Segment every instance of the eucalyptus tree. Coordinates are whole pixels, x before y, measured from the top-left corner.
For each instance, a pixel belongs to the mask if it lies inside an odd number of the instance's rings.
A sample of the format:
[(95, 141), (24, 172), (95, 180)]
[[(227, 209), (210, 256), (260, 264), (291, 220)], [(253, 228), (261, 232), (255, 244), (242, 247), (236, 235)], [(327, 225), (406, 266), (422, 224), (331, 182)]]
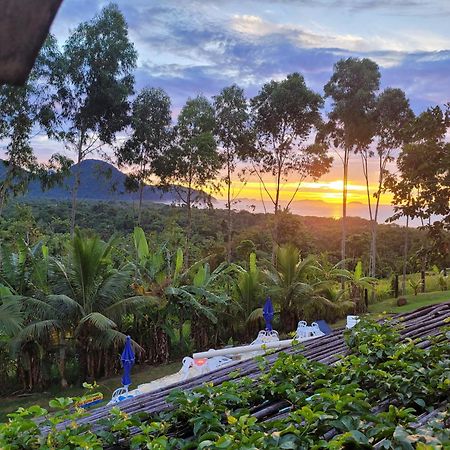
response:
[(88, 156), (101, 148), (105, 144), (111, 145), (114, 141), (117, 133), (127, 126), (129, 105), (128, 98), (134, 91), (134, 78), (132, 73), (136, 65), (137, 53), (129, 39), (127, 25), (123, 16), (116, 5), (110, 4), (91, 20), (80, 24), (69, 36), (63, 47), (63, 51), (57, 59), (53, 69), (52, 83), (56, 86), (55, 101), (60, 109), (61, 126), (58, 135), (63, 141), (67, 149), (74, 153), (77, 165), (75, 172), (72, 194), (71, 232), (74, 232), (76, 213), (77, 192), (80, 181), (80, 171), (79, 164)]
[(162, 89), (146, 88), (141, 91), (133, 102), (132, 107), (131, 125), (132, 134), (126, 142), (116, 150), (116, 154), (119, 166), (129, 167), (132, 171), (128, 173), (127, 184), (131, 191), (135, 186), (139, 192), (138, 225), (141, 221), (141, 216), (144, 187), (155, 172), (155, 162), (170, 144), (172, 136), (171, 123), (171, 102), (169, 97)]
[(330, 147), (334, 149), (343, 165), (343, 188), (341, 258), (345, 263), (346, 255), (346, 228), (349, 160), (352, 153), (360, 153), (365, 151), (371, 143), (376, 132), (376, 125), (374, 111), (376, 107), (376, 93), (379, 89), (380, 77), (379, 66), (368, 58), (361, 59), (351, 57), (337, 62), (334, 67), (334, 71), (329, 81), (324, 88), (326, 98), (332, 98), (332, 109), (328, 115), (329, 119), (318, 135), (318, 142), (325, 143)]
[(32, 138), (39, 134), (49, 137), (54, 135), (56, 124), (55, 106), (52, 100), (53, 92), (50, 87), (51, 72), (57, 53), (55, 38), (49, 36), (39, 54), (28, 79), (24, 86), (0, 86), (0, 141), (5, 142), (5, 158), (0, 163), (0, 215), (8, 199), (25, 193), (31, 180), (40, 179), (43, 188), (50, 187), (53, 182), (60, 181), (59, 177), (66, 174), (70, 161), (58, 154), (52, 155), (47, 164), (38, 162), (32, 146)]
[(248, 108), (249, 106), (242, 89), (236, 85), (232, 85), (223, 89), (218, 95), (214, 97), (214, 107), (216, 118), (216, 128), (215, 132), (221, 152), (226, 173), (224, 178), (226, 186), (227, 194), (228, 225), (227, 228), (227, 261), (231, 262), (232, 220), (232, 204), (236, 199), (232, 191), (232, 176), (236, 169), (236, 165), (247, 158), (252, 139), (252, 135), (249, 122), (250, 116)]
[[(400, 149), (403, 144), (408, 140), (408, 131), (412, 120), (414, 116), (404, 92), (400, 89), (387, 88), (377, 97), (375, 109), (376, 133), (376, 147), (375, 151), (367, 147), (361, 151), (364, 179), (365, 177), (369, 216), (371, 223), (371, 241), (369, 275), (375, 278), (376, 274), (377, 242), (377, 231), (380, 200), (388, 170), (388, 165), (394, 161), (394, 152)], [(377, 159), (378, 175), (376, 189), (371, 195), (369, 175), (369, 158), (376, 155)], [(372, 203), (372, 195), (374, 198), (374, 206)]]
[[(450, 163), (450, 145), (445, 138), (450, 126), (450, 108), (448, 104), (445, 110), (438, 106), (428, 109), (413, 120), (410, 131), (409, 142), (404, 145), (397, 159), (397, 175), (389, 175), (384, 186), (393, 193), (394, 214), (390, 220), (396, 220), (405, 216), (407, 225), (405, 232), (403, 271), (403, 292), (406, 288), (406, 272), (408, 249), (408, 227), (410, 219), (418, 218), (430, 230), (432, 238), (438, 243), (442, 242), (439, 238), (443, 230), (450, 228), (450, 181), (448, 168)], [(434, 249), (436, 253), (448, 253), (445, 243), (443, 246), (439, 245)]]
[(210, 202), (210, 194), (206, 193), (204, 189), (217, 187), (216, 180), (222, 164), (214, 134), (216, 124), (215, 119), (214, 109), (210, 102), (202, 95), (188, 100), (180, 112), (175, 130), (173, 146), (166, 148), (159, 159), (156, 174), (160, 177), (162, 184), (175, 191), (182, 205), (186, 207), (187, 219), (185, 258), (186, 267), (189, 267), (189, 258), (192, 230), (192, 207), (196, 204), (203, 202)]
[[(257, 95), (251, 99), (252, 117), (255, 139), (255, 147), (251, 158), (254, 172), (259, 179), (274, 208), (273, 245), (273, 253), (271, 257), (275, 258), (278, 241), (278, 216), (281, 209), (281, 201), (280, 194), (284, 183), (290, 177), (294, 177), (297, 185), (286, 206), (288, 208), (294, 199), (303, 181), (308, 177), (317, 179), (329, 170), (332, 160), (327, 154), (326, 148), (319, 144), (308, 144), (312, 132), (321, 124), (320, 108), (324, 105), (322, 97), (308, 88), (302, 75), (298, 73), (289, 74), (286, 79), (279, 81), (271, 81), (265, 84)], [(275, 180), (275, 187), (273, 193), (268, 186), (266, 174), (273, 176)]]

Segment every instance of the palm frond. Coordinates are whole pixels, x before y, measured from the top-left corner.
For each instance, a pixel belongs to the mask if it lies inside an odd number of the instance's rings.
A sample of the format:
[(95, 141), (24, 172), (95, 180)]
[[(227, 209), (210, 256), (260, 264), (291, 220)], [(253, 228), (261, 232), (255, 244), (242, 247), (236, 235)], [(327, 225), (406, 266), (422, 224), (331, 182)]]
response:
[[(115, 329), (107, 329), (97, 335), (92, 345), (94, 349), (95, 348), (103, 350), (111, 348), (113, 346), (118, 347), (125, 344), (127, 335)], [(136, 352), (144, 353), (144, 350), (136, 341), (132, 340), (131, 341), (135, 351)], [(120, 357), (118, 353), (118, 360)]]
[(14, 298), (17, 296), (9, 296), (7, 297), (2, 297), (0, 305), (0, 332), (9, 336), (12, 336), (18, 333), (22, 328), (24, 317), (22, 309), (22, 304)]
[(246, 320), (246, 322), (250, 323), (254, 323), (258, 321), (259, 320), (264, 318), (263, 313), (263, 308), (256, 308), (250, 313)]
[(160, 309), (164, 308), (167, 304), (167, 300), (154, 296), (149, 296), (143, 295), (141, 296), (135, 296), (126, 298), (114, 303), (108, 307), (103, 310), (104, 314), (109, 316), (114, 315), (120, 316), (127, 313), (131, 313), (135, 312), (137, 308), (145, 306)]
[(62, 325), (61, 321), (53, 319), (49, 319), (35, 322), (25, 327), (16, 335), (15, 340), (19, 343), (29, 340), (40, 340), (48, 335), (55, 330), (62, 329)]
[(55, 294), (49, 295), (46, 298), (49, 304), (54, 307), (57, 312), (59, 316), (63, 317), (76, 315), (81, 316), (85, 315), (85, 312), (82, 306), (75, 300), (66, 295), (62, 294)]
[(79, 322), (75, 330), (75, 334), (79, 334), (85, 326), (92, 327), (98, 331), (102, 332), (109, 329), (117, 328), (117, 326), (114, 321), (113, 321), (104, 315), (98, 312), (93, 312), (83, 317)]

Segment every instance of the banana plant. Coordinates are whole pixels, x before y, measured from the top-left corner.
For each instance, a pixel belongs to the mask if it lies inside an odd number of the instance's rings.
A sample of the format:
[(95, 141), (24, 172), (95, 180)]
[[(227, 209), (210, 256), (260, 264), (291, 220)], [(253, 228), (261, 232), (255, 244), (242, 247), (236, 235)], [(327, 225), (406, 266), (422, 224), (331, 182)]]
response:
[(168, 358), (169, 347), (168, 336), (172, 330), (170, 324), (174, 321), (178, 324), (180, 341), (182, 337), (182, 328), (185, 321), (189, 320), (198, 321), (202, 318), (206, 319), (206, 323), (217, 323), (217, 312), (225, 304), (227, 297), (222, 294), (216, 294), (214, 289), (220, 279), (231, 273), (235, 268), (224, 263), (211, 272), (209, 265), (206, 261), (200, 261), (187, 269), (183, 269), (184, 265), (184, 259), (182, 250), (178, 249), (173, 257), (164, 246), (159, 246), (152, 253), (144, 232), (140, 227), (136, 227), (133, 234), (136, 255), (135, 276), (133, 288), (141, 294), (150, 296), (155, 299), (155, 307), (143, 315), (142, 319), (151, 323), (154, 335), (151, 340), (154, 347), (158, 347), (158, 351), (154, 350), (151, 359), (155, 362), (166, 362)]

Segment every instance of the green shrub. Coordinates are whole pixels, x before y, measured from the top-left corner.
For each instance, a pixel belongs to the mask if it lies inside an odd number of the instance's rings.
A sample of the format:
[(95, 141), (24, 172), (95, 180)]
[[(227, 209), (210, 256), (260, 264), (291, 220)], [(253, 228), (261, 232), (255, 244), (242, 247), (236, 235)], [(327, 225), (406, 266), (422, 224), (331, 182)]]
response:
[[(329, 449), (372, 448), (376, 445), (384, 449), (421, 449), (444, 448), (450, 441), (450, 430), (443, 425), (450, 419), (448, 411), (436, 415), (432, 422), (423, 426), (414, 425), (421, 414), (430, 411), (447, 399), (450, 383), (450, 345), (447, 339), (432, 338), (433, 345), (426, 349), (417, 347), (412, 340), (400, 341), (399, 329), (391, 322), (381, 324), (371, 321), (364, 321), (345, 334), (350, 353), (332, 366), (308, 360), (300, 354), (281, 354), (269, 368), (263, 357), (259, 358), (261, 374), (257, 382), (248, 377), (239, 377), (239, 372), (231, 373), (232, 379), (217, 386), (207, 383), (191, 391), (174, 390), (167, 400), (173, 407), (158, 414), (139, 413), (130, 416), (113, 407), (108, 418), (102, 421), (103, 429), (94, 432), (90, 423), (79, 427), (75, 422), (86, 413), (75, 406), (78, 399), (55, 398), (50, 404), (53, 413), (36, 406), (10, 414), (8, 423), (0, 424), (0, 449), (77, 449), (81, 448), (98, 449), (105, 447), (140, 449), (276, 449)], [(252, 416), (252, 411), (276, 401), (284, 401), (287, 406), (285, 417), (264, 421)], [(69, 425), (65, 428), (57, 428), (64, 420)]]

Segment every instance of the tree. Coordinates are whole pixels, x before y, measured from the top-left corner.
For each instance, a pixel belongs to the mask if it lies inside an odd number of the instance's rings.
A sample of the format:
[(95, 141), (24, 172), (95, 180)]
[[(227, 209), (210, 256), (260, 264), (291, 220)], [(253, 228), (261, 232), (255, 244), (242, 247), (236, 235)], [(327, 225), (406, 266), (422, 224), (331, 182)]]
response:
[(115, 349), (120, 344), (125, 342), (126, 336), (119, 330), (124, 314), (135, 311), (137, 307), (152, 301), (144, 296), (127, 296), (132, 275), (131, 266), (126, 264), (118, 269), (112, 267), (111, 261), (114, 239), (104, 243), (98, 236), (90, 237), (76, 230), (71, 242), (67, 259), (61, 260), (56, 258), (52, 260), (52, 270), (54, 277), (51, 281), (51, 289), (43, 294), (39, 303), (34, 302), (32, 306), (35, 316), (34, 320), (19, 333), (16, 339), (21, 343), (46, 339), (54, 344), (59, 350), (58, 362), (62, 385), (66, 387), (65, 374), (66, 353), (71, 343), (75, 344), (73, 349), (78, 355), (81, 367), (80, 376), (84, 380), (86, 376), (95, 377), (110, 373), (114, 364)]
[(376, 280), (372, 277), (364, 275), (362, 263), (361, 261), (358, 261), (353, 272), (345, 270), (343, 276), (350, 284), (350, 295), (351, 299), (354, 303), (355, 309), (355, 313), (362, 313), (367, 312), (367, 306), (364, 301), (364, 290), (373, 290), (375, 286)]
[[(403, 91), (399, 89), (387, 88), (377, 97), (375, 109), (376, 133), (377, 140), (375, 153), (372, 149), (367, 148), (362, 149), (361, 154), (363, 169), (363, 173), (365, 178), (368, 204), (369, 216), (371, 223), (371, 244), (370, 255), (369, 276), (376, 277), (377, 237), (378, 216), (379, 210), (380, 198), (384, 187), (384, 183), (387, 173), (387, 165), (394, 160), (393, 152), (399, 149), (407, 139), (407, 130), (414, 116), (407, 99)], [(370, 187), (368, 162), (370, 157), (376, 153), (378, 160), (378, 174), (377, 187), (373, 194), (375, 206), (372, 206)]]
[(236, 198), (233, 198), (232, 187), (232, 176), (236, 168), (236, 164), (246, 158), (251, 142), (251, 132), (249, 126), (249, 117), (248, 105), (244, 95), (244, 91), (236, 85), (232, 85), (223, 89), (218, 96), (214, 96), (214, 107), (216, 118), (216, 128), (215, 132), (220, 146), (226, 172), (225, 177), (225, 181), (227, 192), (227, 208), (228, 212), (227, 235), (227, 261), (231, 262), (232, 226), (232, 205)]
[[(307, 177), (318, 178), (329, 170), (332, 160), (327, 154), (325, 148), (320, 145), (308, 145), (307, 141), (315, 127), (322, 123), (319, 110), (323, 104), (321, 96), (308, 88), (302, 75), (294, 73), (289, 75), (283, 81), (271, 81), (263, 86), (261, 90), (251, 101), (253, 124), (256, 142), (255, 149), (252, 156), (253, 169), (274, 207), (273, 250), (272, 257), (275, 258), (278, 241), (278, 216), (281, 209), (280, 193), (284, 182), (292, 175), (298, 184), (286, 206), (288, 208), (294, 199), (302, 183)], [(275, 188), (272, 194), (262, 174), (271, 174), (275, 179)]]
[(161, 245), (152, 251), (142, 229), (136, 226), (133, 236), (136, 254), (134, 281), (132, 286), (136, 293), (147, 297), (154, 302), (142, 310), (135, 317), (135, 322), (141, 325), (137, 328), (145, 331), (140, 335), (141, 343), (148, 351), (148, 359), (153, 362), (162, 363), (167, 363), (169, 359), (169, 334), (171, 330), (170, 324), (172, 319), (178, 323), (179, 336), (181, 345), (183, 324), (187, 320), (191, 320), (191, 335), (198, 349), (203, 348), (202, 343), (208, 342), (208, 323), (217, 324), (217, 308), (226, 305), (227, 297), (219, 290), (219, 294), (214, 293), (216, 285), (220, 279), (234, 269), (223, 263), (211, 272), (208, 264), (203, 262), (197, 263), (183, 271), (183, 251), (179, 248), (173, 256)]
[(175, 132), (174, 145), (164, 151), (159, 160), (156, 173), (166, 187), (173, 188), (182, 204), (187, 208), (187, 222), (185, 256), (185, 265), (189, 267), (189, 258), (192, 230), (192, 207), (198, 203), (210, 200), (210, 196), (203, 191), (208, 187), (215, 187), (214, 182), (222, 164), (217, 149), (217, 145), (214, 138), (215, 122), (214, 109), (207, 99), (201, 96), (188, 100), (179, 115)]
[(269, 282), (269, 292), (280, 307), (280, 321), (284, 331), (289, 332), (296, 329), (298, 320), (304, 320), (306, 314), (311, 312), (311, 308), (314, 308), (313, 302), (322, 302), (332, 306), (332, 304), (317, 294), (319, 288), (323, 288), (322, 280), (317, 282), (314, 279), (314, 272), (316, 271), (315, 260), (313, 257), (301, 258), (299, 250), (290, 244), (277, 247), (276, 263), (270, 270), (265, 272)]
[[(233, 286), (233, 297), (237, 299), (235, 306), (235, 313), (233, 317), (241, 313), (246, 320), (244, 324), (244, 330), (240, 330), (242, 334), (246, 339), (250, 338), (253, 331), (251, 325), (263, 318), (261, 304), (263, 297), (262, 273), (257, 266), (255, 253), (251, 252), (249, 256), (248, 270), (243, 269), (238, 275)], [(242, 323), (232, 320), (230, 326), (236, 329), (240, 326), (242, 327)]]
[(43, 188), (51, 187), (55, 182), (61, 181), (61, 177), (67, 173), (71, 161), (59, 154), (52, 155), (47, 164), (39, 163), (34, 153), (31, 142), (32, 137), (39, 134), (53, 136), (55, 125), (55, 106), (51, 101), (52, 92), (49, 86), (51, 77), (50, 72), (55, 59), (56, 47), (56, 40), (49, 35), (37, 58), (35, 64), (25, 85), (20, 87), (0, 86), (0, 139), (6, 142), (5, 160), (0, 161), (0, 216), (8, 199), (15, 196), (25, 193), (31, 180), (38, 178)]
[(155, 171), (154, 163), (169, 145), (172, 135), (170, 127), (171, 123), (171, 106), (170, 97), (161, 89), (151, 88), (142, 90), (133, 102), (131, 122), (132, 136), (116, 152), (119, 166), (127, 166), (136, 169), (128, 175), (127, 184), (132, 187), (137, 185), (139, 193), (138, 225), (141, 221), (141, 213), (144, 187)]
[[(450, 180), (448, 170), (450, 162), (450, 145), (446, 140), (446, 134), (450, 124), (450, 110), (449, 106), (444, 110), (437, 106), (427, 110), (419, 115), (412, 123), (410, 131), (409, 142), (404, 145), (397, 160), (398, 176), (391, 175), (386, 179), (385, 187), (393, 193), (394, 214), (389, 220), (397, 220), (402, 217), (406, 217), (408, 227), (410, 219), (418, 218), (422, 221), (422, 225), (428, 228), (434, 241), (438, 244), (443, 241), (439, 238), (442, 231), (450, 228)], [(406, 228), (403, 271), (403, 289), (406, 285), (406, 263), (408, 240), (408, 231)], [(434, 250), (436, 254), (449, 252), (447, 246), (436, 245)]]
[(346, 261), (346, 239), (347, 195), (349, 159), (352, 152), (364, 152), (372, 142), (376, 129), (374, 117), (374, 109), (376, 105), (376, 92), (379, 88), (380, 74), (378, 64), (368, 59), (349, 58), (338, 61), (335, 65), (330, 81), (324, 86), (325, 96), (332, 99), (332, 109), (329, 115), (329, 120), (324, 126), (318, 136), (318, 142), (325, 142), (336, 151), (343, 166), (343, 194), (342, 217), (341, 260)]
[(52, 80), (56, 88), (54, 100), (60, 109), (61, 130), (59, 134), (67, 149), (75, 153), (77, 166), (72, 192), (71, 233), (74, 232), (76, 213), (77, 192), (80, 181), (80, 172), (79, 165), (87, 156), (100, 149), (103, 144), (113, 144), (116, 133), (124, 128), (128, 122), (128, 113), (129, 107), (128, 98), (133, 92), (134, 80), (132, 72), (136, 64), (137, 55), (133, 45), (129, 40), (127, 26), (124, 17), (115, 4), (108, 5), (91, 21), (82, 23), (70, 34), (55, 65)]
[(8, 336), (12, 336), (21, 330), (24, 318), (21, 300), (13, 295), (10, 289), (0, 283), (0, 336), (6, 335)]

